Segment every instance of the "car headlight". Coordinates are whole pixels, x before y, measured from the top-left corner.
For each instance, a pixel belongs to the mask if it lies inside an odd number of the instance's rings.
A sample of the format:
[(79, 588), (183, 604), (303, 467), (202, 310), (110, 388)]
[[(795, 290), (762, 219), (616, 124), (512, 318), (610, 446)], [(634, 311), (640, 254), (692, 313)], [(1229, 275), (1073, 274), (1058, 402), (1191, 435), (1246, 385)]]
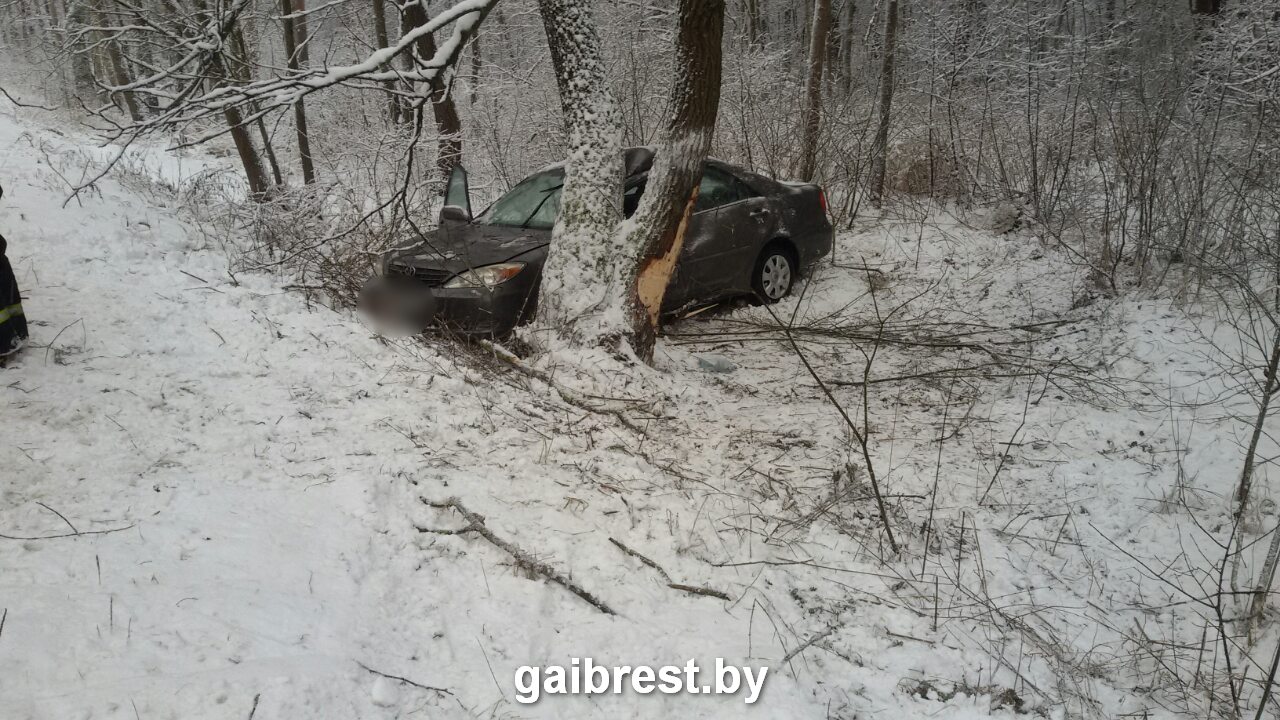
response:
[(522, 271), (526, 263), (516, 262), (494, 264), (468, 270), (456, 276), (443, 285), (447, 289), (463, 288), (492, 287), (507, 281)]

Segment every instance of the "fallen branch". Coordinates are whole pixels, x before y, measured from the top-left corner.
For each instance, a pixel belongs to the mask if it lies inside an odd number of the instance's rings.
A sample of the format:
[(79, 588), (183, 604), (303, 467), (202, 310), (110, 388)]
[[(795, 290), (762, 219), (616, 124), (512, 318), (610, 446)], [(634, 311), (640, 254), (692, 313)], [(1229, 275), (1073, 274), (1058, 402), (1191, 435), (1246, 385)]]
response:
[(626, 554), (640, 561), (660, 574), (669, 588), (675, 589), (692, 594), (717, 598), (726, 601), (733, 600), (727, 593), (707, 587), (696, 586), (673, 582), (667, 572), (654, 561), (627, 546), (617, 539), (610, 537), (609, 541)]
[(417, 688), (434, 692), (441, 694), (454, 695), (450, 690), (422, 684), (403, 677), (382, 672), (357, 661), (356, 664), (366, 671), (384, 678), (404, 683)]
[(618, 419), (622, 424), (640, 435), (647, 435), (646, 430), (618, 409), (604, 407), (591, 403), (574, 391), (556, 382), (548, 374), (529, 366), (509, 351), (491, 342), (483, 341), (482, 346), (491, 351), (496, 357), (527, 376), (537, 379), (554, 389), (563, 401), (577, 408), (596, 414), (611, 415)]
[(833, 625), (820, 632), (814, 634), (801, 644), (786, 654), (782, 660), (782, 664), (787, 664), (794, 658), (817, 642), (822, 640), (829, 636), (837, 630), (839, 626)]
[(605, 614), (617, 615), (605, 602), (562, 575), (552, 567), (536, 559), (521, 549), (495, 535), (487, 526), (484, 517), (467, 509), (458, 498), (450, 498), (444, 501), (433, 501), (423, 498), (422, 502), (432, 507), (440, 509), (450, 508), (459, 513), (468, 523), (463, 529), (439, 531), (432, 529), (418, 527), (419, 532), (442, 532), (448, 534), (464, 534), (470, 532), (475, 532), (513, 558), (518, 567), (542, 576), (548, 580), (565, 588)]
[(27, 541), (53, 539), (93, 535), (100, 535), (118, 532), (130, 529), (136, 526), (136, 524), (131, 524), (126, 526), (104, 530), (92, 531), (80, 531), (76, 532), (42, 536), (13, 536), (4, 534), (0, 534), (0, 539)]

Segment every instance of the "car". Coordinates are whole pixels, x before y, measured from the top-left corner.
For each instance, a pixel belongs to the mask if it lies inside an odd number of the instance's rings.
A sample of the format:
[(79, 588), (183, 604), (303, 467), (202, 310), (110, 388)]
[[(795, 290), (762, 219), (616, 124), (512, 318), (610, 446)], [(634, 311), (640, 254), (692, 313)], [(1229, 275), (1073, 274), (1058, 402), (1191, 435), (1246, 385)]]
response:
[[(471, 213), (466, 171), (458, 166), (449, 179), (437, 229), (398, 246), (381, 257), (379, 273), (363, 289), (359, 304), (367, 313), (413, 332), (433, 328), (446, 328), (463, 335), (502, 338), (535, 315), (542, 268), (549, 251), (565, 175), (563, 163), (533, 173), (475, 217)], [(834, 235), (823, 190), (817, 185), (781, 182), (711, 158), (704, 163), (698, 198), (662, 308), (664, 315), (742, 295), (770, 304), (787, 296), (799, 276), (831, 250)], [(623, 214), (630, 218), (643, 194), (655, 156), (651, 148), (626, 149)]]

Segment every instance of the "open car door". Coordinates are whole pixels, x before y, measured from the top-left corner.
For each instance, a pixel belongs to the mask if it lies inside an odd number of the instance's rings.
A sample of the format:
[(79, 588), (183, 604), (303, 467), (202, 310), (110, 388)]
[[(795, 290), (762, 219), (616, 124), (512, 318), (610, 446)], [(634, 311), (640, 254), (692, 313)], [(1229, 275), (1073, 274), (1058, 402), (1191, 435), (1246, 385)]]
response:
[(460, 164), (455, 166), (452, 170), (445, 189), (444, 203), (440, 213), (440, 220), (443, 225), (446, 221), (461, 222), (469, 222), (473, 219), (469, 193), (468, 175), (464, 167)]

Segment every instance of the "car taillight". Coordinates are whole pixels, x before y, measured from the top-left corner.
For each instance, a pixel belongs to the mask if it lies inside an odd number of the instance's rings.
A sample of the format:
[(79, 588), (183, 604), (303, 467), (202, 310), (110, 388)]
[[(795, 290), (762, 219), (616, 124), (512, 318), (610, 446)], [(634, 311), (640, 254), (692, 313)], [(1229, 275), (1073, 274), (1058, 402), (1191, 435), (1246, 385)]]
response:
[(827, 198), (823, 189), (819, 188), (819, 194), (820, 204), (821, 208), (824, 213), (829, 213), (828, 207), (828, 203)]

